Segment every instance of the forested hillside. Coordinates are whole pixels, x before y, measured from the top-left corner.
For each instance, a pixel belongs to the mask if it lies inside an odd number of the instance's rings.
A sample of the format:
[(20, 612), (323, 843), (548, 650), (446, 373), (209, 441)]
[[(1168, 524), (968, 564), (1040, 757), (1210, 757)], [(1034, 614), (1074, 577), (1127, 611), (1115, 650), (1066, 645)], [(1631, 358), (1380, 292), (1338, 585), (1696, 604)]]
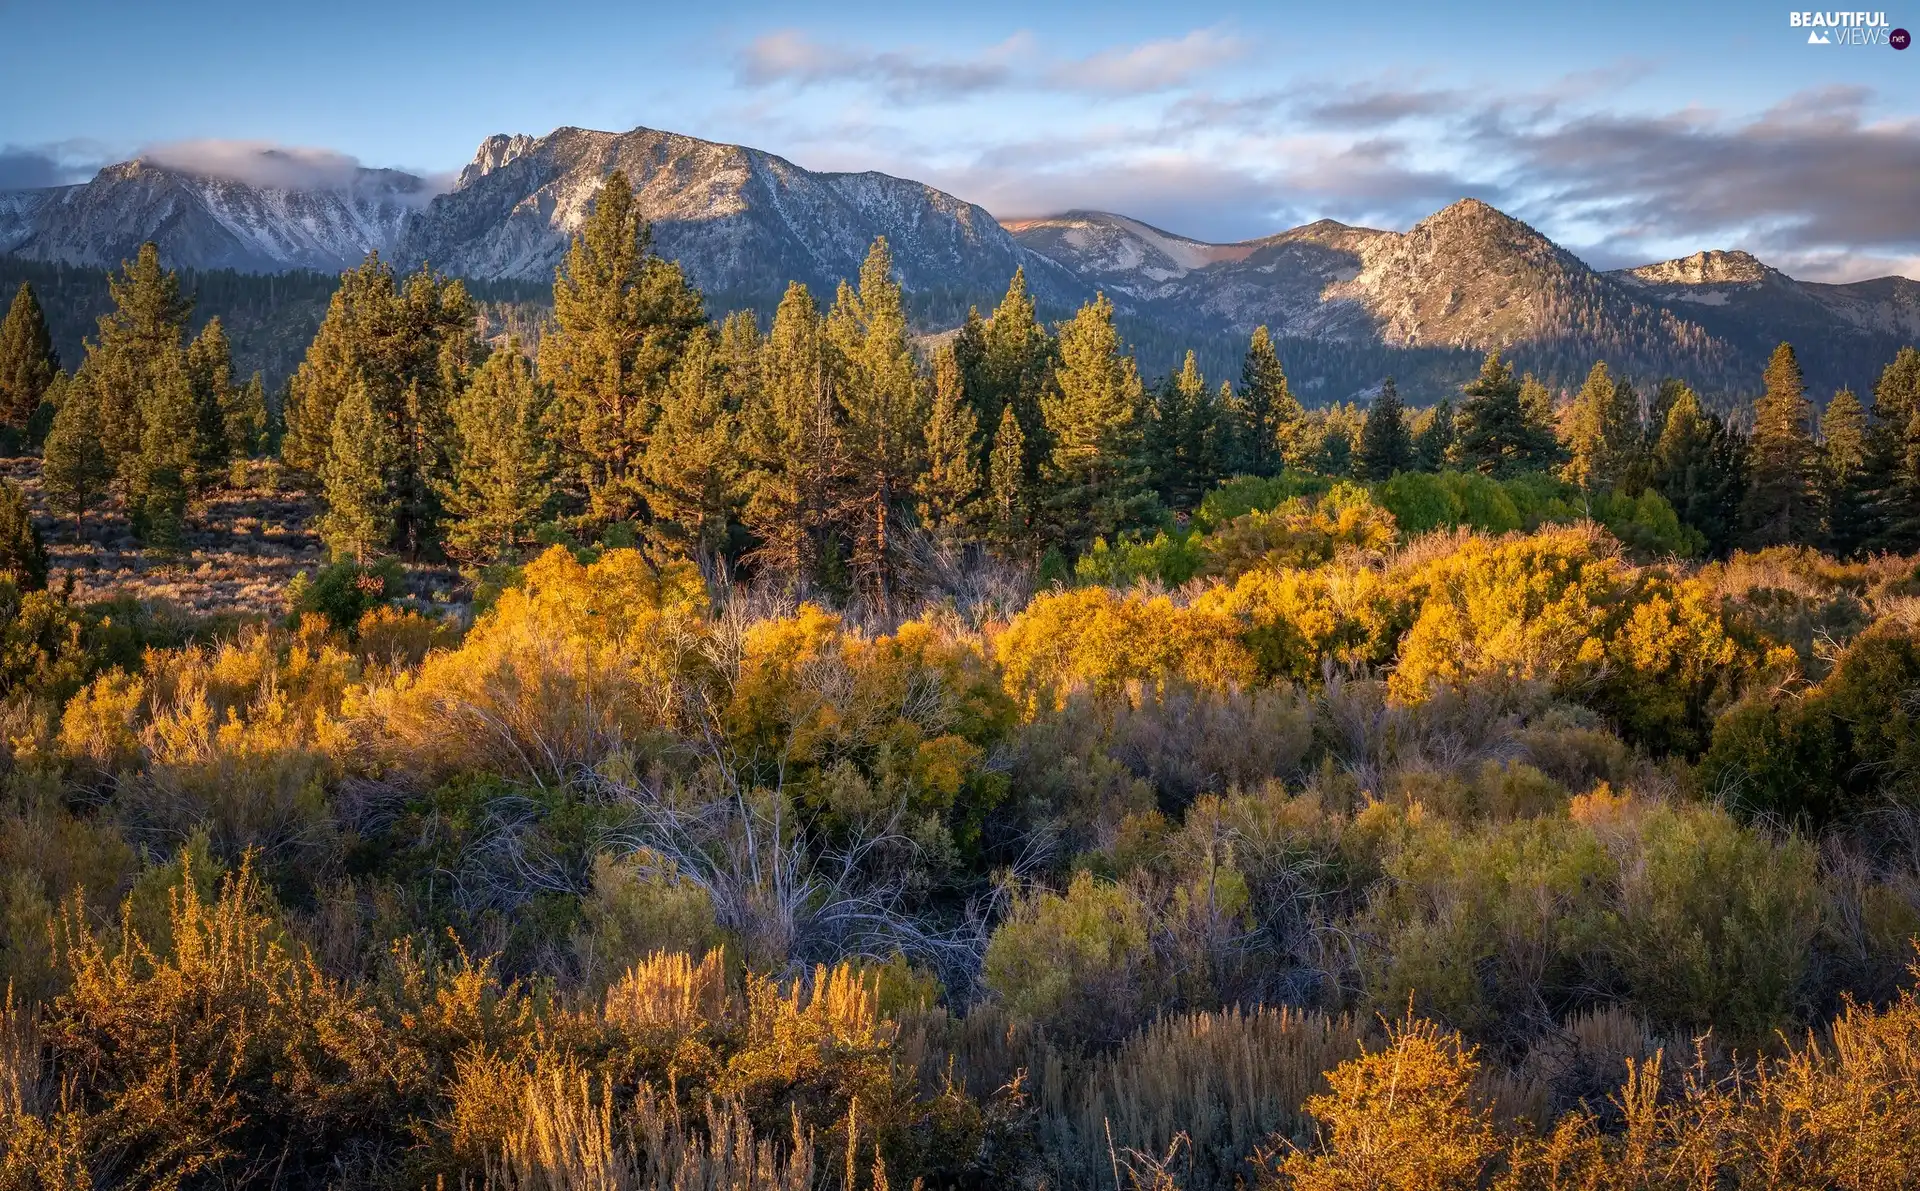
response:
[(0, 501), (0, 1188), (1139, 1188), (1143, 1189), (1909, 1187), (1920, 1147), (1920, 349), (1881, 360), (1872, 391), (1809, 395), (1793, 346), (1779, 343), (1735, 418), (1679, 380), (1640, 386), (1601, 362), (1564, 387), (1490, 352), (1429, 404), (1380, 373), (1366, 406), (1301, 401), (1283, 343), (1259, 326), (1221, 367), (1195, 354), (1148, 378), (1105, 297), (1047, 318), (1017, 272), (1001, 301), (937, 342), (918, 339), (884, 239), (830, 298), (795, 282), (768, 320), (720, 311), (649, 243), (627, 179), (614, 172), (559, 267), (546, 317), (502, 336), (464, 282), (371, 259), (335, 281), (280, 402), (242, 371), (211, 282), (171, 271), (151, 245), (115, 274), (87, 346), (57, 362), (40, 281), (18, 288), (0, 331), (0, 419), (17, 451)]

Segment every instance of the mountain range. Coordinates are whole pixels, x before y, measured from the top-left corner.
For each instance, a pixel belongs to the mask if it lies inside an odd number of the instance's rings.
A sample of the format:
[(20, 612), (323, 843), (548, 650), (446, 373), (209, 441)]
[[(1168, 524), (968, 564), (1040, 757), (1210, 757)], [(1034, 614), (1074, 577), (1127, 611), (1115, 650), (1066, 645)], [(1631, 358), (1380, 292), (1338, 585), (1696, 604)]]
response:
[(1539, 372), (1569, 384), (1602, 357), (1635, 376), (1682, 375), (1712, 392), (1750, 391), (1773, 344), (1793, 340), (1814, 386), (1868, 384), (1898, 344), (1920, 339), (1920, 283), (1896, 276), (1837, 286), (1798, 281), (1741, 252), (1712, 251), (1626, 270), (1599, 272), (1525, 224), (1476, 199), (1463, 199), (1399, 233), (1322, 220), (1260, 239), (1222, 245), (1189, 239), (1121, 215), (1089, 210), (1003, 223), (978, 206), (922, 183), (878, 173), (811, 172), (769, 152), (647, 129), (618, 134), (564, 127), (546, 136), (490, 136), (444, 194), (406, 172), (368, 169), (309, 188), (257, 185), (140, 159), (105, 168), (83, 185), (0, 193), (0, 252), (26, 261), (109, 267), (153, 239), (172, 265), (253, 273), (347, 268), (370, 252), (482, 281), (546, 283), (608, 171), (627, 172), (660, 254), (680, 261), (715, 309), (771, 309), (790, 280), (805, 281), (821, 299), (857, 269), (874, 237), (886, 235), (917, 320), (928, 331), (956, 325), (971, 304), (988, 310), (1020, 267), (1044, 312), (1058, 318), (1099, 291), (1112, 298), (1152, 369), (1186, 343), (1226, 367), (1234, 344), (1263, 323), (1290, 344), (1304, 387), (1332, 400), (1364, 391), (1386, 371), (1447, 384), (1481, 351), (1502, 347)]

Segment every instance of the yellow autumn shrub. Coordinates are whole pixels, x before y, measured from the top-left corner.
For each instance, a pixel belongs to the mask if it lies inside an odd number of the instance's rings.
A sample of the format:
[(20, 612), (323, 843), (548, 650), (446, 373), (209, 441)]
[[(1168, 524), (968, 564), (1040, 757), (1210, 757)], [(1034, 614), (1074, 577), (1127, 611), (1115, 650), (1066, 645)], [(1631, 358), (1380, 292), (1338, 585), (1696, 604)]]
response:
[(1588, 694), (1636, 740), (1682, 750), (1702, 742), (1710, 705), (1732, 694), (1742, 653), (1728, 632), (1706, 585), (1628, 563), (1601, 530), (1577, 525), (1507, 539), (1464, 538), (1450, 551), (1397, 576), (1418, 611), (1399, 648), (1390, 688), (1397, 700), (1417, 703), (1434, 686), (1541, 684), (1559, 691)]
[(1313, 570), (1258, 568), (1244, 573), (1232, 585), (1213, 587), (1194, 600), (1195, 613), (1224, 617), (1233, 624), (1261, 679), (1318, 682), (1327, 663), (1340, 667), (1384, 664), (1390, 661), (1407, 617), (1403, 595), (1374, 567), (1336, 562)]
[(684, 562), (656, 568), (636, 549), (610, 549), (590, 564), (557, 546), (527, 565), (521, 585), (510, 589), (477, 621), (457, 648), (431, 652), (418, 668), (369, 690), (354, 710), (387, 761), (424, 776), (486, 770), (544, 782), (555, 779), (683, 722), (688, 687), (699, 680), (701, 648), (707, 634), (705, 592), (697, 570)]
[(1056, 709), (1067, 695), (1082, 690), (1106, 700), (1141, 690), (1158, 690), (1176, 679), (1199, 687), (1226, 688), (1245, 686), (1257, 677), (1253, 657), (1240, 640), (1234, 620), (1209, 606), (1178, 606), (1169, 598), (1116, 593), (1107, 588), (1091, 587), (1040, 594), (997, 635), (995, 643), (1008, 691), (1029, 711)]

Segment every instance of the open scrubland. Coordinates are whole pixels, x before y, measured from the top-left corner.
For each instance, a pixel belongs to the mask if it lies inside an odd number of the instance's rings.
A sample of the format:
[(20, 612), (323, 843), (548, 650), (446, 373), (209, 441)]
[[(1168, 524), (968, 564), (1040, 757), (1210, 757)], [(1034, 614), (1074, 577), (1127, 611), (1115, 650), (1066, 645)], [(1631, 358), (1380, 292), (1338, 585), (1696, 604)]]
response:
[(1776, 351), (1751, 408), (1597, 365), (1580, 390), (1558, 393), (1492, 355), (1458, 401), (1407, 411), (1387, 377), (1368, 407), (1300, 408), (1263, 330), (1236, 385), (1210, 386), (1195, 366), (1143, 384), (1103, 302), (1042, 328), (1018, 278), (1002, 307), (921, 355), (882, 244), (824, 312), (796, 285), (772, 321), (708, 319), (700, 294), (655, 256), (614, 175), (562, 268), (538, 350), (483, 342), (460, 284), (371, 262), (347, 274), (286, 393), (235, 382), (216, 329), (186, 340), (187, 302), (150, 249), (115, 281), (116, 308), (72, 375), (36, 350), (30, 310), (0, 327), (0, 414), (11, 444), (0, 518), (0, 1188), (1154, 1188), (1895, 1188), (1915, 1185), (1920, 1134), (1920, 352), (1901, 352), (1869, 399), (1835, 393), (1816, 422), (1791, 347)]

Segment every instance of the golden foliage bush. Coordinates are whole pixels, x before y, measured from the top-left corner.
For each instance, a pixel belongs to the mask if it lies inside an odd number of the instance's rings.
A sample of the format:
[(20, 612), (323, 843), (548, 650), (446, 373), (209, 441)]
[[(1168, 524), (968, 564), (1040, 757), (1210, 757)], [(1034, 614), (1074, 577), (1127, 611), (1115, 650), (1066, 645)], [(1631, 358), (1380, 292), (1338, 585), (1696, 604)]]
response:
[(697, 570), (685, 562), (656, 569), (635, 549), (613, 549), (585, 565), (564, 548), (554, 547), (526, 566), (522, 586), (507, 589), (454, 649), (431, 652), (420, 666), (366, 692), (352, 707), (385, 762), (425, 777), (486, 770), (540, 783), (556, 781), (617, 751), (644, 747), (652, 736), (682, 721), (682, 691), (699, 678), (706, 598)]
[(1253, 1173), (1247, 1165), (1274, 1135), (1305, 1138), (1307, 1098), (1326, 1089), (1324, 1074), (1359, 1051), (1362, 1029), (1353, 1018), (1263, 1006), (1250, 1009), (1175, 1015), (1152, 1022), (1072, 1077), (1051, 1081), (1042, 1091), (1042, 1128), (1048, 1156), (1062, 1185), (1095, 1186), (1110, 1180), (1111, 1148), (1163, 1154), (1180, 1136), (1188, 1138), (1195, 1186), (1230, 1186)]
[(1616, 1191), (1687, 1187), (1896, 1189), (1910, 1186), (1920, 1154), (1920, 1004), (1910, 989), (1883, 1011), (1848, 1006), (1824, 1038), (1814, 1035), (1721, 1074), (1702, 1060), (1670, 1073), (1662, 1053), (1624, 1063), (1611, 1098), (1620, 1126), (1603, 1132), (1593, 1111), (1583, 1105), (1554, 1118), (1544, 1129), (1493, 1112), (1479, 1055), (1456, 1034), (1411, 1017), (1395, 1027), (1385, 1047), (1343, 1064), (1328, 1076), (1332, 1090), (1306, 1102), (1321, 1129), (1314, 1146), (1277, 1146), (1260, 1186), (1271, 1188), (1413, 1188), (1425, 1191), (1489, 1187), (1525, 1191), (1570, 1188)]
[(1497, 541), (1468, 537), (1449, 553), (1408, 571), (1402, 579), (1419, 611), (1400, 646), (1391, 682), (1395, 697), (1417, 702), (1435, 685), (1459, 687), (1478, 680), (1505, 683), (1545, 682), (1560, 690), (1587, 692), (1633, 738), (1667, 750), (1702, 745), (1706, 712), (1716, 699), (1729, 700), (1736, 692), (1741, 651), (1725, 628), (1709, 587), (1699, 581), (1673, 578), (1655, 568), (1635, 568), (1617, 555), (1617, 545), (1593, 527), (1569, 527)]
[(190, 871), (169, 896), (167, 943), (154, 946), (134, 928), (131, 902), (114, 937), (96, 931), (76, 909), (62, 915), (60, 944), (67, 988), (46, 1008), (44, 1038), (84, 1115), (85, 1144), (93, 1154), (115, 1154), (111, 1181), (119, 1186), (177, 1186), (184, 1180), (229, 1178), (267, 1152), (288, 1153), (297, 1169), (385, 1119), (421, 1073), (409, 1048), (394, 1050), (377, 1016), (361, 997), (328, 978), (286, 942), (262, 908), (263, 893), (249, 865), (223, 880), (217, 899), (204, 902)]
[(1317, 498), (1293, 497), (1270, 511), (1251, 511), (1216, 528), (1202, 540), (1206, 572), (1230, 580), (1254, 569), (1311, 568), (1330, 562), (1343, 551), (1380, 554), (1392, 547), (1399, 533), (1392, 513), (1373, 503), (1365, 488), (1342, 482)]
[(1307, 1098), (1305, 1107), (1318, 1123), (1320, 1143), (1310, 1148), (1295, 1148), (1279, 1157), (1272, 1184), (1298, 1191), (1459, 1191), (1481, 1187), (1505, 1148), (1494, 1124), (1493, 1113), (1475, 1084), (1481, 1069), (1475, 1050), (1433, 1023), (1410, 1017), (1393, 1026), (1385, 1046), (1344, 1062), (1327, 1075), (1330, 1091)]
[(1255, 678), (1253, 660), (1239, 640), (1233, 620), (1201, 606), (1179, 607), (1169, 598), (1117, 594), (1105, 588), (1094, 587), (1040, 594), (996, 636), (996, 647), (1008, 691), (1029, 711), (1057, 708), (1066, 696), (1082, 689), (1103, 700), (1157, 691), (1176, 681), (1195, 686), (1222, 688), (1247, 685)]

